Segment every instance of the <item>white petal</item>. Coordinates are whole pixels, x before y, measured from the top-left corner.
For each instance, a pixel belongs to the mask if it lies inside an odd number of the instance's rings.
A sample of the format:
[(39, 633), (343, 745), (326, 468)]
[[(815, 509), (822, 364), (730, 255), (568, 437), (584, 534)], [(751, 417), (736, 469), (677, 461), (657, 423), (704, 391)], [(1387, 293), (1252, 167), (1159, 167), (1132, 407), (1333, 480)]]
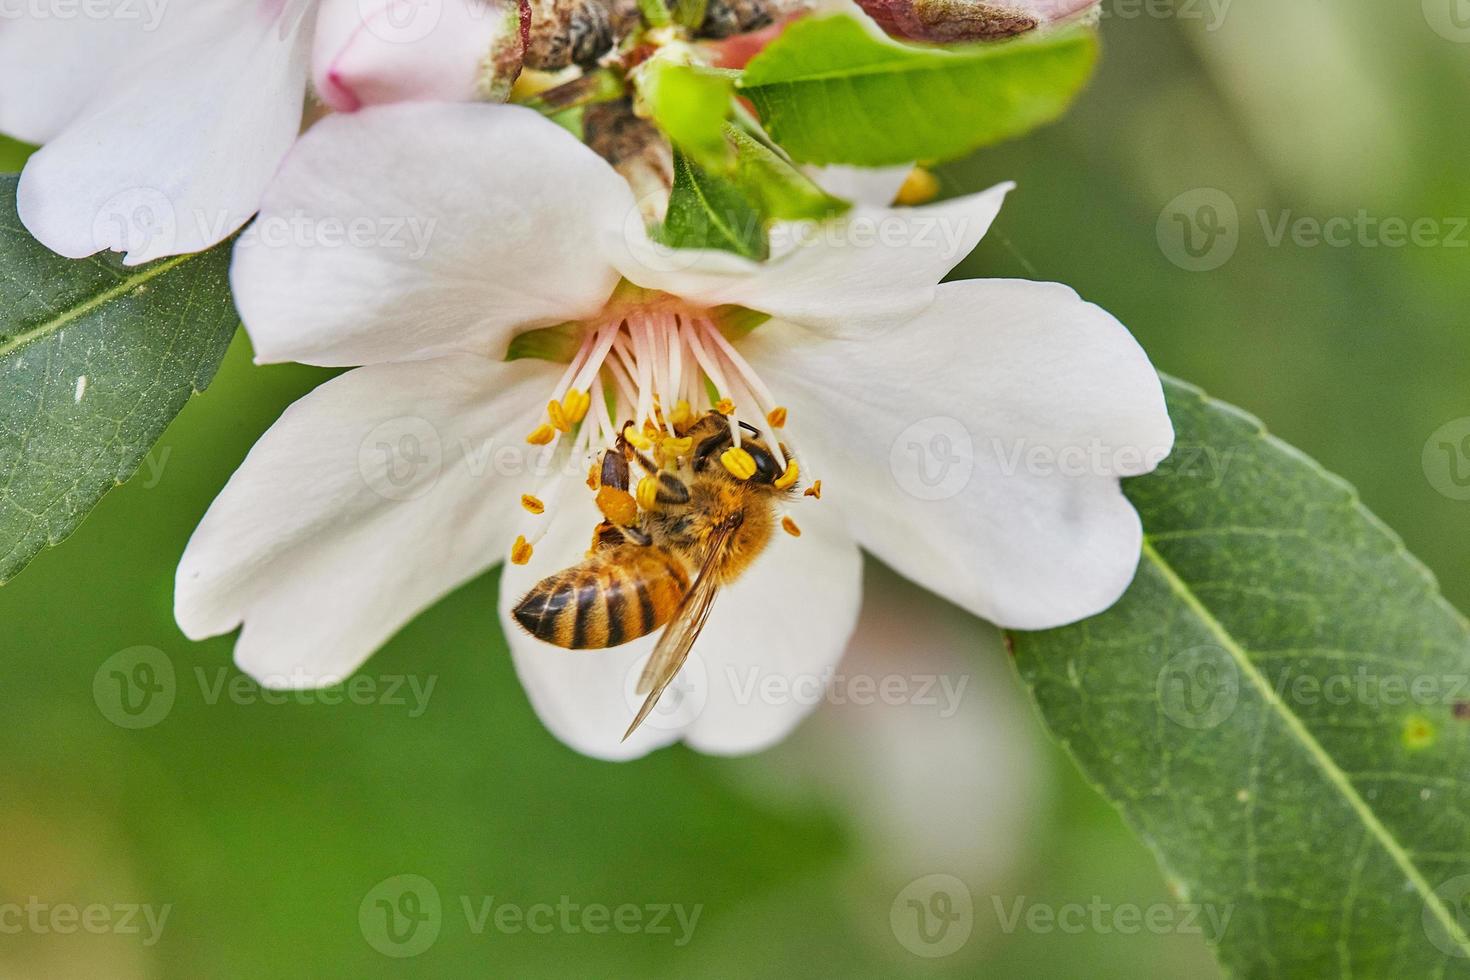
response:
[(748, 338), (743, 351), (790, 411), (792, 429), (805, 445), (820, 442), (819, 468), (808, 474), (824, 480), (824, 498), (841, 507), (861, 545), (907, 576), (1000, 625), (1031, 630), (1056, 626), (1103, 611), (1119, 597), (1134, 575), (1142, 538), (1138, 517), (1119, 489), (1118, 478), (1150, 471), (1166, 454), (1174, 439), (1159, 381), (1143, 350), (1114, 318), (1057, 284), (994, 280), (946, 283), (932, 306), (913, 322), (863, 341), (826, 339), (787, 324), (766, 323)]
[(668, 250), (639, 239), (634, 229), (624, 228), (625, 251), (618, 263), (624, 275), (633, 282), (710, 305), (735, 303), (835, 336), (860, 334), (915, 316), (933, 301), (936, 284), (978, 244), (996, 217), (1012, 184), (1002, 184), (984, 192), (919, 208), (876, 208), (857, 206), (844, 218), (818, 223), (782, 224), (772, 231), (773, 258), (765, 263), (751, 263), (728, 253)]
[(504, 557), (504, 537), (518, 516), (524, 458), (500, 455), (533, 425), (556, 373), (545, 361), (498, 363), (463, 354), (433, 360), (362, 368), (336, 377), (291, 406), (254, 447), (196, 529), (176, 574), (175, 616), (182, 630), (194, 640), (244, 626), (236, 645), (236, 663), (261, 683), (274, 687), (317, 687), (345, 677), (422, 608)]
[[(40, 144), (52, 138), (92, 100), (141, 47), (145, 47), (161, 23), (143, 4), (131, 7), (123, 0), (107, 0), (108, 16), (62, 18), (24, 13), (0, 17), (0, 131), (26, 142)], [(132, 9), (134, 16), (123, 18), (117, 14)]]
[(597, 516), (584, 493), (577, 507), (563, 511), (527, 566), (505, 566), (499, 607), (512, 653), (531, 702), (547, 727), (566, 744), (587, 755), (612, 760), (634, 758), (681, 738), (700, 751), (719, 754), (754, 753), (784, 738), (819, 702), (829, 671), (834, 668), (853, 629), (859, 605), (861, 561), (858, 549), (827, 513), (801, 513), (802, 537), (796, 540), (780, 532), (755, 565), (721, 594), (688, 662), (644, 725), (625, 744), (619, 741), (641, 702), (635, 683), (658, 634), (607, 650), (566, 651), (530, 637), (510, 618), (510, 610), (537, 581), (582, 559)]
[(604, 254), (609, 237), (635, 209), (629, 187), (608, 165), (564, 130), (529, 109), (499, 105), (414, 103), (374, 107), (325, 119), (301, 138), (272, 184), (257, 221), (238, 244), (231, 276), (237, 303), (260, 362), (291, 360), (333, 366), (404, 360), (457, 350), (501, 357), (512, 335), (524, 329), (592, 315), (601, 308), (619, 278)]
[(808, 175), (820, 186), (832, 194), (860, 204), (883, 208), (892, 204), (913, 168), (912, 163), (888, 167), (862, 167), (839, 165), (807, 168)]
[(126, 264), (205, 249), (237, 230), (256, 209), (265, 186), (299, 129), (305, 85), (306, 39), (300, 28), (285, 29), (279, 17), (266, 14), (258, 3), (215, 2), (187, 12), (168, 10), (157, 32), (143, 35), (123, 65), (109, 75), (69, 122), (27, 162), (18, 191), (18, 212), (27, 229), (52, 250), (74, 259), (107, 249), (127, 252)]

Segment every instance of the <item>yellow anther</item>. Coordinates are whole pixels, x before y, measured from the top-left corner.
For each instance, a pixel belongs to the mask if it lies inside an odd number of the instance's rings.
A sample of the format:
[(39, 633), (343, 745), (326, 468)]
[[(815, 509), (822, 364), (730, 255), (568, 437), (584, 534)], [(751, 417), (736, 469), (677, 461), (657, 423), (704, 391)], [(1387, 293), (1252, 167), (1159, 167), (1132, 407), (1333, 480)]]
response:
[(521, 504), (527, 511), (535, 515), (539, 515), (545, 512), (545, 505), (540, 499), (533, 495), (527, 494), (523, 494), (521, 498)]
[(548, 445), (554, 438), (556, 431), (551, 424), (543, 424), (539, 426), (526, 437), (526, 441), (530, 444), (535, 445)]
[(648, 437), (633, 424), (629, 423), (623, 431), (623, 435), (626, 441), (637, 449), (646, 451), (651, 448), (652, 442)]
[(934, 199), (939, 191), (939, 183), (935, 175), (923, 167), (915, 166), (906, 177), (896, 195), (894, 203), (903, 206), (914, 206), (926, 203)]
[(589, 468), (586, 484), (589, 489), (594, 491), (598, 490), (601, 484), (600, 477), (600, 466), (594, 462)]
[(788, 489), (795, 484), (799, 476), (799, 465), (796, 459), (792, 459), (788, 461), (785, 471), (774, 481), (775, 488), (779, 490), (784, 490)]
[(820, 500), (821, 496), (822, 485), (821, 480), (816, 480), (804, 491), (804, 495)]
[(573, 424), (579, 423), (585, 418), (590, 407), (591, 399), (589, 393), (576, 389), (569, 389), (561, 401), (562, 411), (567, 421)]
[(661, 443), (661, 451), (666, 459), (672, 459), (676, 457), (688, 455), (693, 449), (693, 439), (689, 437), (676, 438), (667, 436)]
[(730, 447), (723, 452), (720, 458), (727, 471), (739, 479), (750, 479), (756, 472), (756, 464), (752, 456), (745, 449), (738, 447)]
[(596, 501), (598, 507), (606, 519), (619, 526), (631, 526), (637, 519), (637, 503), (632, 495), (625, 491), (604, 484), (597, 492)]
[(770, 411), (767, 415), (767, 420), (772, 427), (777, 429), (782, 428), (786, 425), (788, 418), (788, 410), (782, 406), (777, 406)]
[(790, 535), (794, 537), (801, 537), (801, 530), (790, 516), (783, 516), (781, 523), (783, 530)]
[(513, 564), (520, 565), (524, 565), (528, 563), (532, 556), (533, 552), (533, 548), (526, 540), (524, 536), (518, 536), (511, 550), (511, 560)]
[(571, 427), (571, 422), (567, 419), (560, 402), (554, 400), (548, 403), (547, 411), (552, 425), (558, 430), (565, 433), (570, 431)]
[(682, 430), (691, 424), (695, 419), (693, 411), (689, 401), (680, 399), (676, 404), (670, 416), (670, 421), (677, 430)]
[(637, 504), (645, 510), (652, 510), (656, 507), (659, 488), (657, 479), (651, 476), (645, 476), (639, 482), (636, 489)]
[(722, 398), (714, 405), (714, 411), (722, 415), (728, 416), (734, 413), (735, 409), (735, 404), (730, 398)]

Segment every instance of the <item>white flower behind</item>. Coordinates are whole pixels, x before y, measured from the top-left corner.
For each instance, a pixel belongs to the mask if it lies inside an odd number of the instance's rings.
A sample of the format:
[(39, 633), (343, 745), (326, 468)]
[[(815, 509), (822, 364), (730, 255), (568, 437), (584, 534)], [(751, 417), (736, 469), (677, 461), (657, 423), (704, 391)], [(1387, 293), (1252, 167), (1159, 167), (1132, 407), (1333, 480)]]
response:
[(18, 192), (19, 217), (33, 236), (60, 255), (78, 259), (105, 250), (123, 251), (127, 265), (203, 250), (235, 233), (255, 212), (267, 185), (301, 129), (310, 73), (325, 104), (339, 111), (387, 101), (504, 99), (520, 62), (515, 9), (485, 0), (179, 0), (163, 3), (87, 0), (66, 16), (35, 5), (0, 14), (0, 132), (43, 147), (25, 164)]
[[(485, 105), (382, 107), (324, 121), (298, 144), (266, 198), (261, 216), (347, 222), (411, 215), (435, 230), (421, 258), (395, 247), (239, 247), (233, 271), (237, 301), (260, 360), (357, 366), (296, 403), (257, 444), (201, 523), (178, 569), (176, 618), (196, 639), (243, 627), (235, 649), (239, 666), (269, 686), (313, 686), (342, 679), (427, 604), (518, 550), (502, 575), (500, 608), (518, 670), (538, 714), (561, 739), (588, 755), (626, 759), (680, 738), (709, 753), (753, 752), (784, 737), (811, 703), (768, 696), (735, 678), (773, 678), (788, 685), (824, 675), (840, 658), (860, 607), (861, 548), (965, 609), (1008, 627), (1045, 628), (1092, 615), (1114, 602), (1133, 577), (1142, 531), (1117, 479), (1151, 469), (1173, 442), (1159, 383), (1145, 355), (1118, 322), (1062, 286), (1016, 281), (938, 282), (984, 235), (1008, 187), (920, 209), (859, 208), (835, 223), (781, 229), (782, 255), (759, 265), (722, 253), (661, 251), (647, 238), (627, 184), (573, 137), (528, 110)], [(794, 450), (804, 486), (821, 479), (821, 498), (801, 496), (790, 514), (801, 537), (783, 535), (721, 596), (669, 703), (625, 743), (618, 742), (639, 701), (632, 687), (654, 636), (608, 650), (565, 651), (529, 637), (508, 612), (534, 582), (581, 559), (599, 516), (583, 477), (626, 420), (647, 418), (655, 401), (666, 410), (684, 400), (695, 414), (726, 398), (735, 417)], [(556, 324), (572, 363), (504, 359), (515, 338)], [(716, 321), (727, 303), (771, 316), (751, 332), (726, 339)], [(523, 492), (547, 505), (539, 516), (521, 510)]]

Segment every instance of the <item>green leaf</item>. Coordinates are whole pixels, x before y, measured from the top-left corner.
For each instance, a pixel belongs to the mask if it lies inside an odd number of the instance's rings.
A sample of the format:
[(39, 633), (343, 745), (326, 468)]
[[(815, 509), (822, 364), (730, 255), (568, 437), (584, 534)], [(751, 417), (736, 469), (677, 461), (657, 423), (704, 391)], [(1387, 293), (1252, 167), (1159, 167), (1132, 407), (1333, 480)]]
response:
[(64, 540), (107, 492), (127, 479), (192, 394), (206, 388), (225, 353), (238, 321), (228, 287), (229, 242), (201, 254), (169, 258), (130, 269), (109, 256), (75, 261), (56, 256), (32, 238), (18, 220), (15, 205), (16, 177), (0, 178), (0, 433), (0, 584), (10, 579), (45, 547)]
[(1180, 902), (1190, 903), (1227, 969), (1240, 975), (1277, 977), (1466, 975), (1470, 858), (1470, 625), (1442, 599), (1431, 575), (1359, 501), (1350, 487), (1263, 430), (1260, 423), (1180, 382), (1165, 384), (1180, 443), (1160, 471), (1125, 486), (1147, 529), (1139, 575), (1119, 604), (1099, 617), (1060, 630), (1012, 635), (1016, 663), (1050, 729), (1156, 853)]
[(655, 122), (674, 144), (706, 169), (719, 171), (729, 167), (733, 159), (732, 150), (725, 138), (725, 123), (733, 107), (733, 78), (727, 74), (655, 56), (644, 64), (636, 74), (640, 96)]
[(763, 214), (759, 204), (733, 181), (703, 170), (677, 149), (674, 154), (674, 182), (665, 219), (653, 234), (661, 243), (677, 248), (723, 250), (756, 260), (764, 259), (768, 253)]
[(763, 212), (768, 218), (787, 220), (819, 220), (840, 215), (850, 209), (850, 203), (826, 192), (789, 162), (757, 139), (732, 125), (725, 133), (735, 151), (735, 169), (732, 179), (744, 189), (746, 194), (759, 201)]
[(1090, 75), (1097, 58), (1097, 40), (1090, 30), (1069, 30), (1007, 42), (936, 47), (906, 45), (883, 38), (858, 20), (840, 15), (797, 20), (747, 65), (738, 87), (754, 103), (769, 134), (798, 161), (817, 164), (840, 163), (875, 166), (958, 157), (974, 149), (1024, 133), (1059, 116), (1074, 99)]
[(734, 168), (712, 173), (676, 149), (674, 156), (674, 181), (667, 216), (655, 235), (662, 243), (679, 248), (714, 248), (762, 261), (769, 255), (766, 231), (772, 220), (820, 220), (839, 215), (850, 209), (850, 203), (828, 194), (776, 152), (734, 125), (726, 127), (725, 136), (734, 152)]

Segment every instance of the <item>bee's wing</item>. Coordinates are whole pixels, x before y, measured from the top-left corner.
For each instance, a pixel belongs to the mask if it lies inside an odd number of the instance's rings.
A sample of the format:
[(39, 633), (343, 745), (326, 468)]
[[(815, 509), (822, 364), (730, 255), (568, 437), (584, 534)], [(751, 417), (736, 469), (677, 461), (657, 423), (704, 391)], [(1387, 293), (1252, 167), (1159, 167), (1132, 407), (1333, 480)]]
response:
[(647, 695), (635, 718), (623, 736), (624, 741), (646, 720), (664, 691), (685, 663), (708, 618), (719, 590), (718, 567), (734, 528), (723, 528), (711, 541), (696, 579), (662, 634), (639, 679), (636, 691)]

